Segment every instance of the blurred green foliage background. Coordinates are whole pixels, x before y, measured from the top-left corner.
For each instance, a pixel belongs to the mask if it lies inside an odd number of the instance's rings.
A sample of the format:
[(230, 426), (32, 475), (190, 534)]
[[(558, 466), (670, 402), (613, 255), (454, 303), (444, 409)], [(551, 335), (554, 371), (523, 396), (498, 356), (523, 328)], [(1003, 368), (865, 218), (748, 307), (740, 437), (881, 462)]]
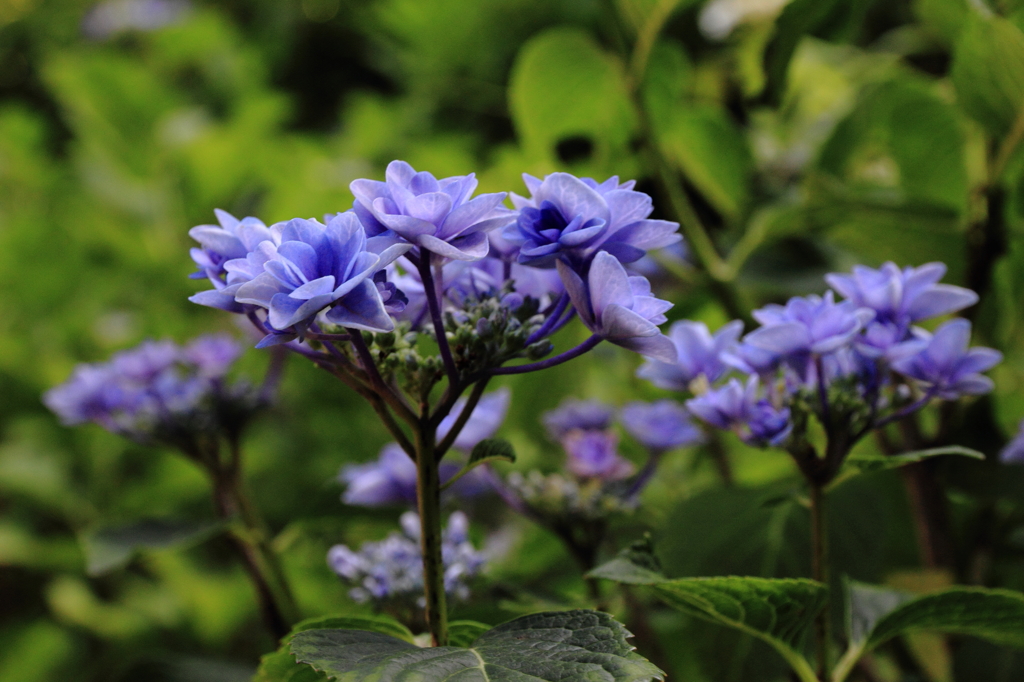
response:
[[(904, 480), (893, 471), (867, 476), (837, 491), (832, 517), (837, 573), (919, 589), (952, 581), (1024, 589), (1024, 474), (992, 459), (1024, 413), (1024, 148), (1024, 4), (1018, 0), (407, 0), (209, 0), (93, 4), (84, 0), (0, 0), (0, 681), (247, 680), (272, 643), (261, 628), (248, 584), (222, 539), (145, 553), (100, 578), (87, 576), (81, 540), (103, 525), (156, 516), (202, 522), (211, 516), (207, 481), (175, 453), (134, 445), (94, 427), (64, 429), (40, 403), (41, 392), (66, 378), (77, 362), (101, 360), (146, 338), (186, 339), (216, 329), (244, 335), (229, 316), (191, 304), (188, 227), (212, 221), (214, 207), (269, 222), (348, 209), (351, 179), (381, 176), (388, 161), (399, 157), (440, 177), (477, 171), (483, 191), (525, 191), (519, 174), (567, 170), (581, 176), (634, 178), (655, 197), (656, 217), (679, 218), (664, 190), (666, 181), (684, 189), (722, 262), (674, 263), (655, 278), (656, 293), (677, 303), (671, 317), (706, 320), (713, 329), (740, 310), (825, 288), (820, 275), (857, 264), (947, 262), (950, 281), (979, 290), (975, 341), (1004, 351), (995, 394), (965, 407), (930, 412), (920, 425), (929, 442), (956, 442), (985, 451), (988, 462), (943, 461), (929, 470), (946, 517), (948, 555), (938, 563), (921, 556)], [(247, 471), (306, 615), (359, 611), (323, 560), (328, 546), (380, 538), (394, 527), (399, 510), (370, 511), (341, 505), (335, 476), (342, 463), (371, 460), (388, 438), (366, 405), (316, 369), (292, 361), (276, 409), (249, 431)], [(609, 552), (652, 530), (669, 575), (808, 575), (806, 511), (785, 495), (798, 484), (785, 454), (755, 451), (727, 440), (737, 485), (726, 488), (701, 449), (673, 452), (644, 498), (644, 512), (617, 524)], [(580, 576), (555, 538), (485, 501), (468, 506), (479, 542), (503, 550), (469, 604), (457, 605), (455, 615), (497, 624), (522, 611), (585, 600)], [(520, 468), (558, 469), (561, 455), (544, 437), (537, 416), (567, 396), (600, 398), (616, 405), (661, 394), (632, 377), (640, 358), (606, 344), (586, 357), (543, 374), (507, 379), (515, 400), (502, 434), (516, 444)], [(655, 644), (673, 680), (785, 680), (782, 664), (765, 647), (652, 604), (647, 605)], [(876, 656), (878, 680), (1024, 680), (1024, 657), (977, 642), (920, 638), (889, 647)], [(162, 7), (170, 19), (161, 27), (118, 28), (116, 20)], [(253, 350), (244, 359), (245, 372), (258, 378), (268, 358)]]

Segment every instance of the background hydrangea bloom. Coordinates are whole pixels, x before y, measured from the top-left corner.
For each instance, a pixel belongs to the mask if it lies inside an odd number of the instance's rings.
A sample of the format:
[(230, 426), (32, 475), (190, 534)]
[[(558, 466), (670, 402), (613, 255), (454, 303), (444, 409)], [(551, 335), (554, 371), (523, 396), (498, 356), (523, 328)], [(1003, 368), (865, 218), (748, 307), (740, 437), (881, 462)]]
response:
[(558, 269), (570, 297), (582, 321), (594, 334), (613, 343), (666, 363), (673, 363), (677, 358), (675, 346), (669, 339), (660, 333), (658, 326), (667, 320), (664, 313), (672, 307), (671, 303), (655, 298), (651, 293), (649, 281), (642, 277), (629, 275), (619, 261), (608, 252), (599, 252), (595, 258), (588, 274), (586, 283), (568, 266), (559, 261)]
[(976, 293), (963, 287), (937, 283), (945, 274), (947, 269), (944, 264), (936, 262), (914, 268), (909, 266), (901, 269), (892, 262), (885, 262), (879, 270), (859, 265), (854, 267), (851, 274), (839, 273), (828, 274), (825, 278), (829, 285), (856, 306), (870, 308), (876, 312), (876, 321), (883, 323), (893, 323), (905, 329), (910, 323), (958, 311), (970, 306), (979, 301)]
[(717, 381), (728, 369), (721, 354), (735, 346), (743, 328), (743, 323), (737, 320), (724, 325), (712, 336), (705, 323), (685, 320), (672, 323), (667, 335), (676, 348), (677, 362), (667, 363), (649, 359), (637, 370), (637, 376), (649, 380), (656, 386), (669, 390), (688, 391), (692, 381), (703, 374), (709, 382)]
[[(356, 602), (378, 601), (394, 599), (422, 602), (423, 572), (419, 541), (419, 520), (414, 512), (406, 512), (400, 519), (402, 533), (392, 533), (382, 541), (365, 543), (356, 553), (344, 545), (335, 545), (328, 552), (327, 563), (344, 580), (354, 585), (349, 594)], [(451, 515), (442, 537), (445, 592), (462, 600), (469, 598), (469, 581), (479, 573), (486, 561), (484, 555), (473, 546), (468, 537), (468, 519), (464, 513), (456, 511)]]
[(405, 161), (393, 161), (387, 166), (384, 182), (358, 178), (349, 185), (355, 198), (354, 211), (371, 236), (390, 232), (423, 249), (454, 260), (476, 260), (487, 255), (489, 246), (486, 232), (506, 225), (515, 219), (514, 213), (500, 205), (507, 193), (492, 193), (470, 198), (478, 185), (474, 174), (437, 179), (427, 171), (417, 172)]
[(226, 384), (225, 376), (242, 351), (236, 341), (224, 336), (202, 336), (183, 347), (168, 341), (147, 341), (135, 348), (117, 353), (106, 363), (84, 364), (77, 367), (69, 380), (44, 394), (43, 402), (68, 426), (93, 421), (109, 430), (141, 442), (161, 441), (214, 431), (223, 425), (219, 420), (240, 410), (252, 410), (258, 402), (246, 384)]
[(788, 408), (777, 409), (760, 395), (760, 383), (757, 376), (750, 376), (745, 385), (733, 377), (726, 383), (686, 402), (686, 406), (693, 415), (718, 429), (735, 431), (745, 442), (761, 445), (765, 444), (778, 445), (785, 441), (792, 429)]
[(1003, 354), (993, 349), (980, 347), (968, 348), (971, 331), (971, 323), (963, 319), (953, 319), (939, 326), (931, 336), (922, 330), (917, 333), (927, 341), (927, 345), (917, 354), (895, 361), (892, 366), (894, 370), (925, 384), (940, 398), (952, 400), (962, 395), (979, 395), (991, 391), (994, 385), (991, 378), (979, 374), (993, 367), (1001, 361)]
[(627, 432), (641, 444), (653, 450), (666, 450), (687, 445), (697, 444), (704, 440), (703, 432), (692, 423), (689, 412), (681, 405), (672, 400), (667, 399), (651, 403), (636, 401), (628, 404), (621, 410), (620, 421)]
[(577, 178), (571, 174), (559, 172), (547, 176), (542, 180), (524, 173), (523, 179), (532, 196), (528, 199), (512, 194), (512, 200), (519, 212), (517, 223), (506, 229), (502, 236), (520, 245), (519, 262), (538, 267), (550, 267), (558, 258), (570, 264), (581, 273), (585, 273), (587, 265), (598, 251), (606, 251), (624, 263), (634, 262), (644, 256), (647, 250), (668, 246), (681, 240), (676, 222), (647, 219), (653, 209), (651, 198), (646, 194), (633, 190), (634, 180), (620, 184), (616, 175), (600, 184), (589, 178)]
[(582, 478), (594, 478), (606, 481), (622, 480), (632, 475), (636, 467), (617, 452), (618, 438), (612, 431), (581, 430), (577, 429), (562, 435), (561, 442), (567, 454), (567, 468), (576, 476)]
[(582, 400), (567, 398), (554, 410), (549, 411), (543, 414), (541, 419), (549, 436), (554, 440), (559, 440), (567, 433), (572, 430), (605, 430), (611, 426), (615, 410), (610, 406), (596, 400)]

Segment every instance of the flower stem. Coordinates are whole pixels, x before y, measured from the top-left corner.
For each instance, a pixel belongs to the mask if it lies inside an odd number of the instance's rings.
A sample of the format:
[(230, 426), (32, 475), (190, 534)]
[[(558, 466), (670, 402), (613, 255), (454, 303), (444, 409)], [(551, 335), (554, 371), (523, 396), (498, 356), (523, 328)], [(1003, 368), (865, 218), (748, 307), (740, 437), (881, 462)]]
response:
[[(826, 523), (824, 487), (812, 481), (810, 495), (812, 559), (812, 579), (821, 583), (830, 591), (829, 558)], [(818, 616), (815, 623), (816, 646), (818, 677), (824, 680), (829, 668), (830, 618), (830, 610), (828, 600), (825, 607)]]
[(417, 498), (421, 529), (420, 536), (423, 567), (425, 606), (425, 615), (433, 646), (446, 646), (448, 641), (447, 612), (442, 551), (439, 466), (435, 454), (435, 430), (430, 426), (428, 416), (424, 415), (417, 433), (416, 442), (417, 477)]
[(444, 283), (436, 282), (431, 267), (431, 256), (429, 252), (423, 251), (420, 258), (418, 267), (435, 333), (436, 338), (442, 360), (451, 385), (457, 385), (459, 381), (459, 373), (454, 361), (445, 332), (439, 289)]
[(563, 292), (552, 310), (540, 328), (531, 334), (525, 342), (527, 346), (530, 345), (552, 333), (555, 326), (558, 322), (570, 301), (568, 294)]
[(579, 345), (561, 354), (542, 361), (508, 367), (499, 367), (489, 370), (488, 375), (517, 374), (546, 369), (563, 363), (587, 352), (599, 344), (604, 338), (598, 335), (593, 335)]
[(241, 526), (230, 529), (230, 538), (242, 559), (244, 567), (256, 591), (261, 613), (268, 629), (276, 640), (287, 635), (291, 627), (299, 618), (299, 613), (277, 557), (270, 545), (266, 526), (252, 502), (245, 493), (241, 473), (241, 452), (237, 437), (230, 437), (230, 460), (226, 463), (220, 463), (218, 457), (212, 462), (210, 473), (214, 489), (213, 494), (215, 508), (219, 517), (225, 520), (237, 520)]

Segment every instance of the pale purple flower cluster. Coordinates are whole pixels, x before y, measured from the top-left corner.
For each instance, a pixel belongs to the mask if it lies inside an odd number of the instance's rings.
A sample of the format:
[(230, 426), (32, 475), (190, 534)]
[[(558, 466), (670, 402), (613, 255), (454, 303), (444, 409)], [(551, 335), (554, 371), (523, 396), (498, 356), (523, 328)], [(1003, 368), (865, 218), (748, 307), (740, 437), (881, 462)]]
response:
[[(342, 498), (346, 504), (370, 507), (401, 505), (414, 505), (416, 501), (416, 465), (397, 443), (392, 442), (383, 447), (376, 461), (360, 465), (345, 465), (338, 478), (347, 486)], [(481, 441), (494, 436), (504, 421), (510, 401), (510, 391), (506, 388), (484, 395), (454, 442), (453, 448), (467, 455)], [(488, 479), (480, 469), (474, 469), (454, 483), (449, 490), (451, 494), (461, 497), (469, 497), (485, 493), (489, 488)], [(447, 435), (455, 421), (465, 408), (466, 400), (461, 398), (455, 405), (451, 414), (442, 421), (437, 430), (438, 440)], [(450, 460), (440, 464), (440, 477), (444, 483), (458, 472), (462, 466)]]
[[(733, 430), (751, 444), (784, 445), (793, 430), (791, 410), (798, 404), (806, 406), (829, 424), (829, 430), (847, 419), (855, 439), (874, 427), (902, 417), (936, 398), (947, 400), (990, 392), (993, 382), (981, 374), (1001, 361), (999, 352), (985, 348), (968, 348), (971, 324), (965, 319), (949, 320), (930, 333), (912, 323), (955, 312), (975, 303), (978, 296), (963, 287), (937, 283), (946, 270), (939, 262), (901, 269), (889, 262), (877, 270), (858, 265), (851, 274), (831, 274), (825, 278), (845, 300), (837, 302), (831, 290), (823, 296), (794, 297), (784, 305), (771, 304), (752, 313), (761, 326), (740, 339), (741, 324), (733, 321), (712, 336), (702, 323), (677, 322), (669, 332), (679, 356), (675, 363), (647, 362), (637, 374), (663, 388), (694, 393), (687, 405), (691, 412), (715, 428)], [(746, 376), (708, 388), (709, 384), (721, 379), (731, 370)]]
[(1024, 464), (1024, 420), (1022, 420), (1018, 427), (1018, 433), (1006, 445), (1000, 453), (1000, 460), (1005, 463), (1010, 464)]
[(202, 336), (182, 347), (170, 341), (147, 341), (132, 349), (117, 353), (107, 363), (80, 364), (66, 382), (48, 391), (42, 400), (67, 426), (91, 422), (99, 424), (108, 430), (142, 442), (167, 442), (179, 446), (195, 435), (238, 427), (236, 422), (257, 407), (258, 399), (247, 384), (227, 382), (226, 375), (242, 350), (238, 343), (226, 336)]
[(473, 195), (478, 183), (472, 174), (441, 179), (398, 160), (388, 165), (384, 181), (357, 179), (349, 186), (356, 200), (348, 212), (325, 216), (324, 222), (299, 218), (268, 226), (252, 216), (241, 220), (217, 210), (219, 225), (200, 225), (189, 232), (200, 245), (191, 251), (200, 276), (210, 280), (214, 288), (190, 297), (196, 303), (248, 315), (265, 335), (261, 346), (315, 338), (323, 326), (387, 333), (401, 319), (418, 331), (430, 316), (435, 334), (448, 311), (458, 320), (468, 301), (499, 296), (503, 305), (516, 310), (527, 296), (537, 301), (543, 319), (528, 345), (549, 337), (577, 315), (594, 336), (666, 362), (675, 360), (675, 350), (658, 328), (671, 304), (654, 297), (646, 278), (628, 274), (623, 265), (640, 259), (649, 250), (680, 242), (676, 223), (648, 218), (653, 209), (650, 197), (613, 178), (602, 183), (557, 172), (542, 179), (523, 176), (533, 198), (512, 197), (517, 209), (503, 207), (504, 192)]
[[(360, 603), (372, 601), (415, 601), (422, 606), (423, 568), (419, 541), (420, 533), (419, 518), (414, 512), (406, 512), (400, 519), (402, 533), (394, 532), (382, 541), (365, 543), (357, 553), (345, 545), (335, 545), (328, 552), (327, 563), (344, 580), (353, 586), (349, 593), (353, 600)], [(482, 569), (486, 560), (484, 554), (476, 549), (468, 538), (469, 522), (465, 514), (457, 511), (450, 516), (442, 537), (442, 550), (445, 592), (461, 600), (468, 599), (470, 592), (469, 583)]]

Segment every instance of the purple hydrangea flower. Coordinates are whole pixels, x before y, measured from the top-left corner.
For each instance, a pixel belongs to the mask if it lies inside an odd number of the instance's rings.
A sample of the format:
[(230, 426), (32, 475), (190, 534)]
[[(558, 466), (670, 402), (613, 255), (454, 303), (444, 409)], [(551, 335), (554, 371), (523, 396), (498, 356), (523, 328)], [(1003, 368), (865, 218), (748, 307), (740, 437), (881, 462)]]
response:
[(317, 314), (327, 309), (323, 318), (331, 324), (373, 331), (389, 331), (394, 328), (372, 276), (388, 263), (383, 258), (397, 258), (401, 251), (390, 247), (383, 256), (367, 250), (367, 236), (353, 212), (335, 215), (326, 226), (313, 219), (294, 219), (280, 226), (280, 245), (267, 240), (258, 245), (256, 253), (265, 258), (262, 272), (238, 288), (235, 297), (237, 302), (267, 308), (269, 326), (278, 331), (294, 330), (301, 335)]
[(559, 407), (542, 415), (542, 421), (550, 437), (554, 440), (560, 440), (571, 430), (600, 431), (608, 429), (611, 425), (614, 413), (614, 408), (597, 400), (579, 400), (570, 398), (562, 401)]
[(991, 379), (980, 374), (1002, 361), (1002, 354), (994, 349), (981, 347), (968, 348), (972, 326), (969, 321), (962, 319), (953, 319), (939, 326), (932, 336), (923, 330), (917, 330), (917, 335), (928, 343), (920, 352), (900, 359), (892, 363), (892, 368), (897, 372), (926, 384), (937, 397), (952, 400), (962, 395), (979, 395), (991, 391), (994, 385)]
[(760, 396), (760, 383), (757, 375), (749, 377), (745, 385), (733, 378), (726, 383), (686, 402), (686, 406), (692, 414), (715, 428), (735, 431), (745, 442), (758, 445), (780, 445), (787, 439), (792, 428), (788, 408), (777, 408)]
[[(342, 468), (338, 478), (346, 487), (341, 499), (345, 503), (353, 506), (376, 507), (416, 505), (416, 465), (397, 443), (387, 443), (381, 450), (377, 460), (364, 464), (350, 464)], [(464, 475), (447, 490), (445, 494), (463, 498), (473, 497), (487, 492), (490, 488), (488, 477), (478, 468)], [(463, 467), (452, 461), (441, 462), (439, 473), (442, 482), (446, 482)]]
[(223, 379), (240, 352), (238, 344), (225, 337), (199, 337), (184, 348), (169, 341), (147, 341), (135, 348), (117, 353), (106, 363), (79, 365), (68, 381), (44, 393), (43, 402), (67, 425), (94, 422), (111, 431), (141, 442), (159, 441), (181, 444), (170, 439), (215, 431), (221, 426), (218, 406), (233, 405), (251, 410), (257, 404), (244, 385), (227, 385)]
[(82, 21), (82, 31), (89, 38), (95, 40), (105, 40), (125, 31), (153, 31), (182, 21), (192, 9), (191, 3), (184, 0), (108, 0), (92, 7)]
[[(507, 387), (496, 390), (481, 397), (471, 415), (453, 443), (455, 449), (468, 453), (481, 441), (493, 437), (504, 422), (510, 402), (511, 391)], [(450, 414), (442, 420), (437, 429), (437, 440), (442, 441), (466, 407), (467, 400), (464, 396), (456, 402)]]
[(958, 311), (972, 305), (978, 301), (978, 295), (969, 289), (937, 282), (946, 274), (946, 265), (936, 262), (916, 267), (906, 267), (901, 270), (893, 262), (886, 262), (879, 270), (859, 265), (854, 267), (851, 274), (837, 273), (826, 275), (825, 279), (836, 291), (857, 306), (875, 310), (877, 322), (894, 324), (905, 330), (910, 323)]
[(584, 324), (597, 336), (651, 358), (668, 363), (677, 361), (676, 347), (669, 339), (660, 333), (658, 326), (668, 320), (663, 313), (672, 307), (671, 303), (655, 298), (651, 293), (649, 282), (643, 277), (629, 276), (622, 264), (610, 253), (602, 251), (595, 256), (586, 282), (564, 262), (558, 261), (558, 269), (572, 302)]
[(681, 405), (671, 400), (661, 400), (653, 403), (633, 402), (625, 406), (621, 412), (621, 422), (626, 431), (645, 447), (658, 451), (697, 444), (703, 441), (703, 432), (692, 423), (689, 412)]
[(651, 381), (655, 386), (669, 390), (688, 391), (692, 381), (703, 374), (709, 382), (717, 381), (728, 369), (721, 355), (735, 346), (743, 328), (743, 323), (737, 320), (724, 325), (712, 336), (704, 322), (684, 321), (673, 322), (669, 330), (668, 337), (674, 345), (677, 353), (677, 361), (672, 364), (648, 359), (637, 371), (637, 376)]
[(578, 478), (592, 478), (608, 481), (622, 480), (632, 475), (635, 471), (635, 466), (617, 452), (618, 438), (612, 431), (581, 430), (577, 429), (568, 432), (562, 437), (561, 442), (568, 456), (567, 467)]
[[(423, 599), (422, 557), (419, 545), (419, 518), (414, 512), (407, 512), (400, 518), (401, 532), (392, 533), (383, 541), (365, 543), (356, 553), (344, 545), (336, 545), (329, 550), (327, 560), (330, 567), (343, 579), (354, 586), (349, 594), (357, 602), (416, 599), (421, 606)], [(469, 519), (461, 512), (453, 512), (442, 535), (442, 555), (445, 592), (463, 601), (469, 597), (469, 581), (481, 571), (486, 560), (484, 555), (473, 546), (468, 537)]]
[[(214, 209), (220, 225), (201, 225), (191, 228), (189, 235), (200, 244), (200, 248), (191, 248), (191, 255), (199, 270), (192, 274), (193, 278), (208, 278), (215, 289), (200, 292), (189, 299), (203, 305), (238, 313), (243, 311), (241, 304), (235, 301), (235, 294), (239, 286), (253, 277), (236, 268), (233, 276), (226, 267), (229, 261), (244, 259), (264, 241), (280, 242), (279, 235), (257, 218), (249, 217), (240, 220), (220, 209)], [(262, 272), (262, 261), (257, 272)]]
[[(411, 504), (416, 503), (416, 465), (397, 443), (392, 442), (383, 447), (376, 461), (360, 465), (346, 465), (338, 477), (347, 486), (342, 498), (346, 504), (371, 507)], [(510, 389), (503, 388), (482, 397), (453, 444), (453, 448), (467, 454), (482, 440), (493, 437), (504, 421), (510, 401)], [(453, 484), (448, 492), (459, 497), (469, 497), (481, 494), (490, 489), (488, 477), (478, 468), (471, 471)], [(438, 426), (436, 439), (443, 439), (466, 406), (467, 400), (463, 398), (457, 401), (450, 414)], [(445, 461), (440, 464), (440, 478), (444, 483), (461, 469), (461, 465), (451, 461)]]
[(1018, 428), (1018, 432), (1013, 439), (1008, 442), (999, 455), (1001, 461), (1008, 464), (1024, 464), (1024, 420), (1022, 420)]
[(795, 369), (802, 372), (806, 369), (803, 365), (810, 355), (821, 355), (832, 352), (851, 343), (868, 322), (876, 315), (872, 309), (856, 306), (851, 300), (836, 304), (830, 291), (823, 296), (792, 297), (784, 306), (772, 304), (753, 312), (754, 318), (763, 325), (746, 336), (743, 341), (753, 347), (792, 361)]
[(370, 235), (394, 234), (411, 244), (452, 260), (476, 260), (487, 255), (489, 246), (486, 232), (506, 225), (515, 219), (514, 213), (500, 206), (507, 193), (484, 194), (469, 199), (478, 184), (474, 175), (451, 177), (439, 180), (426, 171), (417, 172), (405, 161), (393, 161), (387, 166), (384, 182), (358, 178), (349, 185), (355, 199), (353, 210)]
[(676, 222), (647, 219), (653, 209), (651, 198), (646, 194), (633, 190), (634, 180), (620, 184), (615, 176), (600, 184), (589, 178), (580, 178), (560, 172), (548, 175), (543, 180), (524, 174), (523, 179), (532, 196), (528, 199), (512, 194), (512, 200), (519, 212), (518, 221), (504, 231), (503, 236), (520, 247), (519, 262), (538, 267), (551, 267), (557, 259), (566, 262), (583, 274), (596, 252), (606, 251), (623, 263), (633, 262), (644, 256), (647, 250), (663, 247), (681, 240)]

